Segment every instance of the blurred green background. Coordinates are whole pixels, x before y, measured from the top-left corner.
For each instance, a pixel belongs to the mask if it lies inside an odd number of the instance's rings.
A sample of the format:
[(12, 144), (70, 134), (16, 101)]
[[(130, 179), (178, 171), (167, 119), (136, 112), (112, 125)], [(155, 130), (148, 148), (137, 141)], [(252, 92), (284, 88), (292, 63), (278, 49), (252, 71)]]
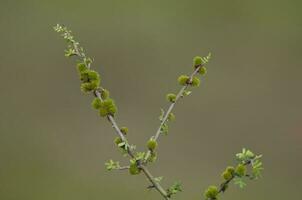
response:
[(194, 90), (192, 95), (180, 102), (175, 109), (176, 120), (171, 126), (169, 136), (160, 138), (159, 159), (150, 169), (155, 176), (165, 176), (163, 183), (165, 187), (180, 179), (185, 189), (175, 199), (201, 199), (203, 191), (209, 184), (217, 184), (221, 182), (220, 174), (226, 166), (234, 164), (234, 154), (244, 146), (264, 155), (264, 178), (254, 182), (248, 182), (248, 187), (243, 191), (233, 186), (223, 197), (224, 200), (285, 199), (302, 199), (302, 111), (301, 74), (302, 26), (301, 1), (268, 1), (264, 0), (244, 1), (237, 0), (225, 1), (196, 0), (178, 1), (123, 1), (119, 0), (103, 1), (29, 0), (25, 1), (0, 0), (0, 72), (1, 76), (0, 121), (0, 200), (58, 200), (141, 199), (150, 200), (162, 198), (154, 191), (146, 191), (147, 183), (144, 176), (131, 176), (123, 172), (106, 172), (104, 162), (111, 158), (127, 165), (127, 160), (123, 158), (113, 144), (114, 133), (107, 121), (99, 118), (97, 113), (90, 107), (91, 96), (81, 94), (73, 60), (68, 60), (63, 56), (64, 42), (51, 28), (58, 22), (70, 27), (94, 61), (93, 67), (102, 74), (103, 83), (111, 92), (119, 107), (117, 120), (120, 125), (126, 125), (130, 128), (129, 140), (143, 150), (145, 142), (156, 130), (159, 124), (158, 118), (160, 107), (166, 108), (165, 94), (179, 90), (176, 80), (181, 73), (191, 73), (192, 58), (196, 55), (206, 55), (211, 51), (213, 56), (208, 68), (208, 74), (203, 80), (200, 88)]

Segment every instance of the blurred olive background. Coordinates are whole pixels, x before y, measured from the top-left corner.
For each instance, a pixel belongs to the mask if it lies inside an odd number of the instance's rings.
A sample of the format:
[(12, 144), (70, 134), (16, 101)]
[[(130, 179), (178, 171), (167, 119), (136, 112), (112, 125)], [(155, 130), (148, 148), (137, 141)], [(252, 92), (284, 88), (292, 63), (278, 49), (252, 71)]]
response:
[(91, 96), (81, 94), (74, 60), (64, 58), (65, 43), (52, 28), (58, 22), (71, 28), (89, 55), (94, 58), (93, 68), (101, 73), (103, 85), (109, 89), (119, 108), (117, 120), (120, 125), (126, 125), (130, 128), (129, 140), (143, 151), (145, 142), (156, 130), (159, 124), (158, 117), (161, 107), (166, 108), (165, 94), (179, 90), (176, 79), (180, 74), (192, 72), (192, 58), (196, 55), (206, 55), (211, 51), (213, 56), (208, 68), (208, 74), (202, 81), (201, 87), (193, 91), (192, 95), (180, 102), (175, 109), (176, 121), (171, 124), (169, 136), (160, 138), (159, 158), (156, 164), (150, 167), (155, 176), (164, 176), (163, 184), (166, 188), (175, 181), (181, 180), (185, 190), (174, 199), (202, 199), (203, 190), (209, 185), (221, 183), (220, 174), (226, 166), (235, 164), (234, 155), (244, 146), (264, 155), (264, 178), (254, 182), (248, 182), (248, 187), (242, 191), (234, 186), (221, 198), (226, 200), (283, 199), (300, 199), (302, 194), (302, 113), (301, 74), (302, 26), (301, 1), (268, 1), (264, 0), (244, 1), (228, 1), (192, 0), (182, 1), (124, 1), (120, 0), (102, 1), (54, 0), (50, 1), (32, 0), (23, 1), (0, 0), (0, 72), (1, 76), (0, 121), (0, 200), (56, 200), (143, 199), (149, 200), (162, 199), (156, 191), (146, 191), (147, 183), (144, 176), (130, 176), (125, 172), (106, 172), (104, 162), (111, 158), (127, 165), (127, 159), (123, 158), (113, 144), (114, 133), (109, 124), (90, 107)]

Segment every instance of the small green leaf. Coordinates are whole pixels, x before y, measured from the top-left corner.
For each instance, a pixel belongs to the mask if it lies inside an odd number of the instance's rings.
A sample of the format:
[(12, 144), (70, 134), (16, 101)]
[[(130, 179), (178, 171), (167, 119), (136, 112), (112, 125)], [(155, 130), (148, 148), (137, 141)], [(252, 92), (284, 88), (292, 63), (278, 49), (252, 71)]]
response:
[(119, 169), (120, 167), (119, 162), (116, 162), (112, 160), (109, 160), (109, 161), (105, 163), (106, 169), (109, 171), (116, 169)]
[(239, 186), (241, 189), (245, 187), (247, 185), (244, 181), (243, 178), (237, 177), (235, 178), (234, 179), (234, 184)]
[(177, 193), (182, 191), (182, 187), (180, 182), (175, 182), (172, 186), (167, 189), (168, 196), (171, 196), (176, 194)]

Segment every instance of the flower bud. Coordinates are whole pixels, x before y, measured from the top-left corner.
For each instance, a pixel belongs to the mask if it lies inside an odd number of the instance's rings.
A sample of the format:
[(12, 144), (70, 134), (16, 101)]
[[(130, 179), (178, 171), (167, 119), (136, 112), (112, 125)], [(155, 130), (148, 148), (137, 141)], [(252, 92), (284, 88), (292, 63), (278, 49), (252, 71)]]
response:
[(108, 90), (104, 89), (102, 89), (101, 92), (101, 98), (104, 100), (108, 98), (109, 98), (109, 94), (110, 94)]
[(127, 135), (128, 131), (128, 128), (126, 127), (121, 127), (120, 130), (124, 135)]
[(241, 176), (245, 176), (246, 172), (246, 166), (242, 164), (238, 164), (236, 168), (236, 172), (235, 170), (236, 174), (238, 174), (238, 176), (243, 177)]
[(141, 170), (139, 169), (136, 163), (137, 162), (134, 162), (130, 164), (129, 172), (131, 175), (135, 175), (139, 174)]
[(228, 171), (227, 170), (223, 172), (221, 176), (223, 176), (221, 177), (227, 181), (231, 179), (232, 179), (233, 175)]
[(92, 102), (92, 106), (93, 108), (98, 110), (99, 108), (100, 110), (101, 104), (101, 100), (98, 98), (94, 98), (94, 100)]
[(189, 76), (185, 75), (181, 75), (180, 77), (179, 75), (178, 82), (179, 84), (184, 86), (188, 84), (189, 78)]
[(235, 172), (235, 168), (231, 166), (230, 166), (226, 168), (226, 172), (227, 171), (232, 174), (236, 173)]
[(147, 147), (150, 151), (154, 151), (157, 146), (157, 142), (155, 140), (151, 139), (147, 142)]
[(101, 103), (99, 111), (100, 115), (100, 116), (104, 117), (108, 115), (114, 116), (115, 112), (116, 114), (117, 108), (113, 100), (109, 98), (107, 99), (106, 99), (102, 102)]
[(207, 71), (205, 67), (204, 66), (200, 68), (198, 72), (200, 73), (198, 74), (204, 75), (208, 72)]
[(198, 56), (195, 56), (193, 59), (193, 65), (195, 68), (201, 65), (202, 63), (202, 57)]
[(124, 141), (119, 137), (116, 137), (114, 141), (115, 144), (118, 145)]
[(218, 188), (215, 186), (209, 186), (207, 190), (205, 192), (204, 196), (208, 199), (216, 199), (217, 196), (219, 192), (218, 193)]
[(200, 81), (197, 77), (193, 77), (191, 84), (193, 86), (198, 87), (200, 85)]
[(167, 94), (166, 99), (170, 102), (174, 103), (176, 99), (176, 95), (172, 93), (168, 93), (170, 94)]

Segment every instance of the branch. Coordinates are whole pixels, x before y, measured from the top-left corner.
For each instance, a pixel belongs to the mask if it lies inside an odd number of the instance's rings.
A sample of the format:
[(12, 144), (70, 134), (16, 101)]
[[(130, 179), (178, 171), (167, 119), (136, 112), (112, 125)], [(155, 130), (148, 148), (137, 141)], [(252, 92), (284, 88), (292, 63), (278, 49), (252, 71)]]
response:
[[(89, 70), (91, 61), (87, 62), (87, 58), (88, 59), (85, 55), (82, 48), (80, 46), (79, 48), (79, 43), (74, 40), (72, 34), (71, 36), (71, 31), (69, 31), (66, 27), (62, 27), (58, 25), (54, 27), (55, 31), (56, 31), (60, 33), (62, 32), (62, 36), (66, 39), (69, 45), (69, 49), (66, 50), (66, 54), (64, 54), (68, 57), (73, 56), (77, 56), (86, 66)], [(127, 139), (123, 133), (121, 131), (114, 118), (111, 114), (107, 114), (107, 119), (108, 119), (119, 138), (121, 138), (124, 143), (128, 154), (131, 158), (135, 159), (135, 154), (128, 143)], [(142, 162), (138, 161), (138, 168), (141, 169), (147, 178), (158, 192), (167, 200), (169, 200), (168, 194), (158, 182), (156, 182), (153, 176), (149, 171), (146, 166), (144, 166)], [(98, 98), (100, 102), (104, 102), (104, 99), (103, 99), (98, 87), (97, 87), (93, 89), (92, 90), (94, 96)]]
[[(185, 90), (189, 87), (191, 82), (192, 82), (193, 78), (199, 71), (202, 66), (202, 64), (195, 66), (194, 72), (190, 75), (188, 83), (182, 87), (181, 88), (177, 94), (175, 99), (170, 105), (162, 120), (161, 121), (160, 125), (157, 130), (157, 131), (152, 139), (152, 140), (157, 141), (158, 141), (159, 138), (161, 133), (162, 128), (167, 121), (169, 117), (169, 116), (172, 112), (178, 100), (183, 97)], [(148, 151), (145, 158), (145, 162), (147, 161), (150, 156), (152, 152), (153, 151), (149, 150)]]

